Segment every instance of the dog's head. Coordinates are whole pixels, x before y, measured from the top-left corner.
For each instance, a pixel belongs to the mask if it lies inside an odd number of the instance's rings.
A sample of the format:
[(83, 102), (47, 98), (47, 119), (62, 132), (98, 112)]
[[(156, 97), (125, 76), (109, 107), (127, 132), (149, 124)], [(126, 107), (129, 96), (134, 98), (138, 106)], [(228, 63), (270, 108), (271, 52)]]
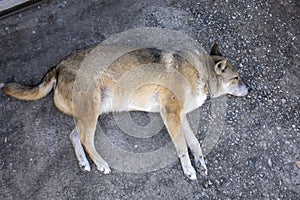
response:
[(219, 96), (225, 94), (230, 94), (236, 96), (244, 96), (248, 94), (249, 90), (249, 89), (241, 79), (237, 71), (228, 61), (228, 59), (224, 58), (221, 53), (218, 45), (216, 44), (215, 43), (211, 50), (210, 55), (213, 60), (215, 64), (215, 65), (214, 69), (217, 76), (218, 86), (217, 85), (218, 90), (215, 96)]

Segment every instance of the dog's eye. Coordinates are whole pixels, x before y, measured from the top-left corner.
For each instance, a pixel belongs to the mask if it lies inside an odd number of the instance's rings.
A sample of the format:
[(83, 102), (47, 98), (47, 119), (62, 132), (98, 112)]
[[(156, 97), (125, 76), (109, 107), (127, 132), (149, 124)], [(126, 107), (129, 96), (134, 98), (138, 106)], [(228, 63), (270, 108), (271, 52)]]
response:
[(233, 78), (234, 80), (238, 80), (240, 78), (238, 76)]

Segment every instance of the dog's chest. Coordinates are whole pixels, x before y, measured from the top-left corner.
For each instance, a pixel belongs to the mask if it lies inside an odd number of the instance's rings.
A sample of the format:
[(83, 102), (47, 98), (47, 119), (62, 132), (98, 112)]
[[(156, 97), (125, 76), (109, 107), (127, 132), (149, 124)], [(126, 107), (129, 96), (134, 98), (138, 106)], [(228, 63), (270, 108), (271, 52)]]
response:
[(189, 94), (186, 95), (185, 104), (184, 108), (185, 112), (186, 113), (190, 112), (198, 108), (202, 105), (203, 105), (209, 94), (209, 88), (206, 82), (198, 82), (196, 86), (193, 90), (194, 91), (187, 91)]

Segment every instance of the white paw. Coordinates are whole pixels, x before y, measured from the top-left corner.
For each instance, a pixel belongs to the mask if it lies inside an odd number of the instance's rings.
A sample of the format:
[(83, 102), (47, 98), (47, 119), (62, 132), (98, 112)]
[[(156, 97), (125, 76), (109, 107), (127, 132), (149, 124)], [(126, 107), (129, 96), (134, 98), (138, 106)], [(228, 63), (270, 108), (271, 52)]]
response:
[(197, 171), (201, 172), (202, 173), (207, 176), (208, 175), (208, 171), (206, 166), (205, 161), (203, 157), (204, 156), (202, 156), (201, 155), (199, 159), (195, 159), (195, 163)]
[(197, 180), (196, 172), (194, 168), (191, 166), (183, 166), (183, 170), (185, 175), (191, 180)]
[(206, 176), (208, 175), (208, 171), (206, 167), (207, 166), (202, 166), (197, 169), (198, 171)]
[(86, 161), (80, 161), (79, 163), (80, 169), (86, 172), (90, 172), (91, 168), (89, 163), (86, 159)]
[(111, 170), (107, 163), (103, 163), (98, 165), (97, 164), (97, 169), (103, 173), (104, 174), (108, 174), (112, 171)]
[(4, 83), (0, 83), (0, 89), (4, 87), (5, 84)]

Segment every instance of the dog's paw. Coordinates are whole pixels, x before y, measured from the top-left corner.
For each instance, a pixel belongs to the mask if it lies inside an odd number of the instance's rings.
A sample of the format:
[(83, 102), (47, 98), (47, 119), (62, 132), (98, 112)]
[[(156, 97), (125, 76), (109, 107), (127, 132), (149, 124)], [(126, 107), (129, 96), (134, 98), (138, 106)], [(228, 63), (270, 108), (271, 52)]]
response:
[(0, 83), (0, 89), (4, 87), (6, 85), (4, 83)]
[(81, 170), (86, 172), (90, 172), (91, 168), (89, 162), (88, 161), (84, 162), (86, 161), (80, 161), (79, 164), (79, 166)]
[(103, 173), (103, 174), (107, 174), (111, 173), (111, 170), (109, 166), (106, 162), (102, 162), (101, 164), (97, 164), (97, 169)]
[(199, 156), (201, 157), (197, 159), (195, 159), (195, 166), (197, 170), (198, 171), (202, 174), (206, 176), (208, 175), (208, 171), (204, 160), (203, 156)]
[(199, 171), (202, 175), (207, 176), (208, 175), (208, 171), (206, 167), (207, 166), (199, 166), (198, 168), (197, 166), (197, 171)]
[(187, 168), (187, 166), (183, 166), (183, 170), (185, 175), (191, 180), (197, 180), (196, 172), (194, 168), (192, 166), (188, 166)]

